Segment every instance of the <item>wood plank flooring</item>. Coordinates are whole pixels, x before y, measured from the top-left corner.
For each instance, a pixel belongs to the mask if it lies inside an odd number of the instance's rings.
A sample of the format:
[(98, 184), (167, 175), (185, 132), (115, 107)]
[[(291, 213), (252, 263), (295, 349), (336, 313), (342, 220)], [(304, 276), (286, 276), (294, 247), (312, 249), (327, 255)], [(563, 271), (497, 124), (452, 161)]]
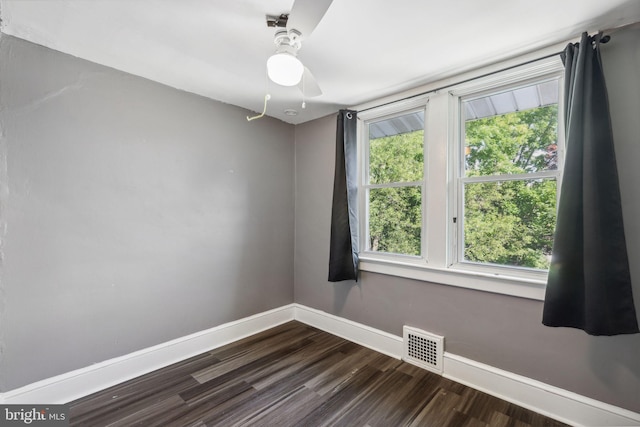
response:
[(70, 426), (208, 426), (317, 426), (382, 427), (411, 426), (462, 427), (489, 426), (493, 427), (560, 426), (564, 424), (441, 377), (437, 375), (298, 322), (291, 322), (102, 391), (70, 403)]

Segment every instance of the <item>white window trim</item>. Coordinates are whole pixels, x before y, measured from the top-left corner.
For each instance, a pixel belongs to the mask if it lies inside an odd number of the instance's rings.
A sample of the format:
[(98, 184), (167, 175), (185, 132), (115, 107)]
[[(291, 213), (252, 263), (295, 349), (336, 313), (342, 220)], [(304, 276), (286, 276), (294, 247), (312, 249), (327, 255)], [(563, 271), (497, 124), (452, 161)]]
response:
[[(451, 109), (451, 117), (452, 123), (457, 120), (457, 125), (453, 134), (451, 144), (453, 150), (452, 157), (457, 160), (457, 170), (453, 171), (452, 180), (456, 182), (450, 202), (454, 209), (454, 215), (457, 219), (457, 229), (451, 244), (453, 248), (450, 252), (452, 268), (476, 270), (499, 274), (506, 269), (511, 271), (515, 277), (536, 278), (546, 281), (546, 273), (539, 270), (517, 267), (508, 267), (486, 264), (479, 264), (464, 260), (463, 247), (463, 235), (458, 231), (464, 228), (464, 217), (461, 203), (464, 183), (473, 182), (492, 182), (514, 180), (521, 180), (542, 178), (544, 179), (551, 178), (556, 180), (557, 188), (557, 195), (559, 200), (561, 181), (561, 168), (554, 170), (541, 171), (533, 173), (467, 177), (459, 177), (454, 174), (464, 172), (463, 159), (460, 154), (463, 147), (463, 128), (464, 124), (461, 120), (460, 107), (462, 98), (470, 99), (481, 97), (494, 92), (497, 88), (508, 90), (547, 80), (558, 80), (561, 88), (563, 84), (562, 67), (555, 67), (553, 62), (549, 63), (545, 62), (534, 67), (536, 74), (525, 73), (528, 78), (518, 80), (517, 77), (522, 74), (519, 69), (515, 76), (509, 76), (511, 81), (506, 85), (496, 84), (492, 79), (486, 87), (475, 85), (462, 90), (458, 89), (451, 92), (455, 104)], [(564, 139), (563, 124), (561, 118), (563, 114), (563, 99), (560, 95), (558, 105), (558, 165), (564, 165)]]
[[(422, 205), (426, 206), (426, 196), (425, 179), (427, 171), (427, 162), (423, 166), (423, 180), (416, 182), (408, 182), (377, 184), (369, 184), (369, 136), (368, 123), (381, 121), (406, 114), (421, 112), (428, 118), (428, 106), (429, 98), (425, 96), (420, 96), (405, 102), (401, 102), (375, 110), (375, 118), (370, 121), (365, 113), (365, 119), (359, 122), (359, 158), (358, 162), (361, 172), (359, 176), (359, 186), (361, 190), (359, 196), (359, 212), (364, 212), (365, 221), (360, 221), (360, 234), (361, 238), (360, 247), (364, 253), (375, 253), (366, 250), (369, 246), (369, 231), (367, 226), (369, 215), (368, 197), (369, 189), (399, 187), (421, 187)], [(427, 250), (424, 238), (421, 242), (421, 256), (384, 254), (392, 258), (398, 256), (413, 259), (425, 259)], [(425, 235), (426, 229), (425, 213), (423, 208), (423, 215), (421, 235)], [(423, 150), (426, 150), (426, 131), (423, 141)]]
[[(417, 96), (372, 108), (359, 113), (359, 134), (361, 139), (359, 145), (360, 189), (365, 182), (365, 159), (368, 142), (363, 142), (368, 136), (365, 123), (422, 107), (426, 108), (425, 135), (425, 176), (424, 190), (423, 231), (427, 237), (423, 241), (423, 254), (419, 257), (377, 253), (363, 250), (360, 254), (360, 270), (477, 290), (544, 301), (547, 272), (531, 269), (483, 265), (466, 262), (457, 262), (457, 238), (452, 218), (457, 215), (457, 185), (456, 168), (450, 166), (451, 159), (458, 159), (460, 125), (458, 118), (459, 98), (465, 96), (511, 85), (521, 86), (529, 81), (537, 81), (543, 78), (561, 75), (563, 68), (558, 56), (552, 56), (486, 76), (479, 69), (476, 79)], [(366, 201), (363, 192), (359, 193), (360, 212), (366, 215), (361, 222), (361, 248), (367, 248), (366, 211)], [(559, 163), (564, 158), (563, 147), (559, 145)], [(558, 130), (563, 135), (563, 122), (559, 119)], [(559, 102), (559, 117), (563, 117), (563, 105)], [(562, 183), (558, 177), (558, 191)]]

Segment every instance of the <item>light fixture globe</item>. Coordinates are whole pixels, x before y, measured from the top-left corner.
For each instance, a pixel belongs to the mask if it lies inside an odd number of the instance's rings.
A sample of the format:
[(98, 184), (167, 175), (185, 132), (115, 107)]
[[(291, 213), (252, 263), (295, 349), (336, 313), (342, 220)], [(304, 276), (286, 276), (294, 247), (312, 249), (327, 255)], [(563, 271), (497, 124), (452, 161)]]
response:
[(304, 66), (298, 58), (292, 54), (286, 51), (276, 53), (267, 59), (267, 72), (270, 79), (277, 84), (284, 86), (295, 86), (301, 81), (304, 70)]

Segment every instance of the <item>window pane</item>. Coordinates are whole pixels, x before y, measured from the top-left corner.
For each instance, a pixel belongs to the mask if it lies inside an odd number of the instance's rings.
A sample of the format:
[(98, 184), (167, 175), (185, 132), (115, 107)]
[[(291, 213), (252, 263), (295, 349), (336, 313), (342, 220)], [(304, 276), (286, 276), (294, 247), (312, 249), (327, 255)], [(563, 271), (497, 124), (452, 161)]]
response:
[(422, 210), (421, 206), (422, 200), (421, 187), (413, 186), (406, 187), (377, 188), (369, 190), (369, 250), (374, 251), (419, 256), (421, 251)]
[(467, 261), (544, 269), (548, 269), (550, 260), (556, 216), (556, 182), (553, 178), (543, 180), (523, 180), (475, 183), (466, 183), (464, 190), (464, 259)]
[(557, 106), (559, 86), (555, 80), (462, 102), (465, 116), (465, 142), (464, 163), (466, 176), (478, 176), (527, 173), (557, 169), (557, 138), (558, 110)]
[(424, 112), (421, 111), (369, 124), (369, 183), (378, 184), (421, 181), (423, 177), (424, 159), (423, 141), (424, 137)]

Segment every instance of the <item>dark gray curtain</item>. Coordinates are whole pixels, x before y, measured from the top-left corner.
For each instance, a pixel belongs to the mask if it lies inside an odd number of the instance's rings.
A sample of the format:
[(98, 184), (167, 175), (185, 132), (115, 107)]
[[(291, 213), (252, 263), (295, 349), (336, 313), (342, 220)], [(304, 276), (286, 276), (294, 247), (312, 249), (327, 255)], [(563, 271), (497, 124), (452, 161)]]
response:
[(543, 312), (543, 325), (579, 328), (592, 335), (609, 335), (639, 333), (633, 300), (621, 207), (621, 202), (607, 95), (600, 54), (600, 34), (592, 37), (584, 33), (579, 44), (569, 44), (561, 55), (565, 68), (565, 127), (567, 148), (554, 243)]
[(331, 227), (329, 271), (329, 281), (334, 282), (346, 280), (357, 280), (358, 268), (358, 215), (357, 182), (357, 112), (349, 110), (340, 110), (337, 120), (336, 154)]

